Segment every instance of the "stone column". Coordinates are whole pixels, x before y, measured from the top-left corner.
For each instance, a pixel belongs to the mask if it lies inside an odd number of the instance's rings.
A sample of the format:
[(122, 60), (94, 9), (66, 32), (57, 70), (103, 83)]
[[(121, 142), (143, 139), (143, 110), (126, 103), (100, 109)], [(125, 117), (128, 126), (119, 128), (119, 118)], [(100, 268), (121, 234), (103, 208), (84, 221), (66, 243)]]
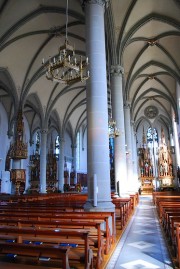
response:
[(118, 192), (120, 196), (124, 196), (127, 195), (127, 176), (126, 157), (125, 140), (124, 119), (124, 109), (123, 100), (122, 81), (123, 69), (120, 65), (116, 65), (111, 67), (111, 88), (112, 96), (111, 94), (112, 102), (112, 117), (116, 122), (117, 129), (118, 129), (120, 134), (118, 137), (114, 138), (114, 155), (115, 177), (115, 184), (116, 196)]
[(65, 142), (63, 138), (59, 138), (59, 147), (60, 147), (59, 151), (59, 155), (58, 170), (58, 190), (62, 192), (64, 192), (64, 187), (63, 189), (64, 185), (64, 144)]
[[(111, 210), (114, 211), (114, 205), (111, 200), (110, 175), (109, 152), (108, 120), (107, 90), (106, 67), (105, 41), (104, 20), (104, 8), (106, 1), (104, 0), (87, 0), (85, 3), (86, 33), (87, 54), (90, 63), (89, 67), (90, 73), (90, 78), (87, 82), (87, 121), (88, 125), (87, 132), (87, 155), (88, 187), (88, 200), (85, 206), (85, 210), (100, 211), (107, 211)], [(97, 205), (94, 205), (95, 196), (97, 196)], [(95, 186), (94, 182), (98, 184)]]
[(133, 176), (133, 172), (132, 155), (132, 141), (131, 134), (132, 136), (131, 125), (130, 108), (130, 103), (128, 102), (126, 102), (124, 106), (125, 125), (125, 133), (127, 156), (126, 160), (127, 162), (127, 170), (128, 186), (128, 190), (130, 191), (134, 191), (133, 180), (132, 182)]
[(40, 146), (41, 144), (40, 153), (40, 193), (46, 193), (46, 166), (47, 158), (46, 159), (47, 152), (46, 154), (47, 146), (47, 134), (48, 130), (47, 129), (43, 129), (40, 131), (41, 135), (41, 142)]
[(136, 136), (134, 130), (134, 123), (135, 122), (131, 121), (131, 132), (132, 138), (131, 136), (132, 142), (132, 158), (133, 172), (133, 176), (132, 180), (133, 190), (137, 192), (139, 188), (138, 175), (137, 158), (137, 153), (136, 140)]
[(72, 144), (71, 146), (72, 150), (73, 164), (72, 162), (74, 169), (75, 175), (74, 180), (74, 184), (77, 184), (77, 176), (76, 161), (76, 153), (77, 145), (76, 144)]

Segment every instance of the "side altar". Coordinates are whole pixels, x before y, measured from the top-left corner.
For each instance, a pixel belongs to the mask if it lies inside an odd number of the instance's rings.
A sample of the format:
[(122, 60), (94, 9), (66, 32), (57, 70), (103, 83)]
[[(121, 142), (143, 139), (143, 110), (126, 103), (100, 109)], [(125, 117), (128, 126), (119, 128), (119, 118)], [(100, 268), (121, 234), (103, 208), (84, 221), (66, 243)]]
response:
[(159, 184), (159, 188), (163, 190), (174, 188), (174, 173), (173, 168), (174, 170), (173, 164), (172, 155), (174, 152), (173, 147), (167, 146), (166, 141), (165, 143), (165, 138), (163, 129), (161, 127), (161, 143), (158, 150), (158, 174)]
[(151, 155), (150, 153), (150, 149), (148, 148), (142, 147), (144, 148), (139, 148), (138, 152), (139, 158), (140, 177), (141, 187), (141, 193), (144, 194), (150, 194), (153, 192), (154, 186), (154, 168)]
[(157, 131), (149, 132), (149, 136), (144, 134), (144, 127), (143, 130), (142, 143), (142, 147), (138, 148), (139, 164), (139, 175), (141, 194), (148, 194), (152, 193), (154, 189), (166, 190), (167, 189), (174, 189), (175, 185), (174, 168), (172, 155), (174, 152), (174, 148), (169, 146), (169, 140), (167, 146), (166, 142), (163, 128), (161, 126), (161, 136), (160, 143), (158, 138)]

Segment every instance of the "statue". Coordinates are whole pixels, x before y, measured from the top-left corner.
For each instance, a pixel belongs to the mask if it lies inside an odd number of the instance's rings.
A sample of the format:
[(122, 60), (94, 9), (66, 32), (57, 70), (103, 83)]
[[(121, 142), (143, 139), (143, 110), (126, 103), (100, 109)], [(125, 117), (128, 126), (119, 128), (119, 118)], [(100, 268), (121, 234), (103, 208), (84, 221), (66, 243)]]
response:
[(166, 160), (164, 162), (164, 175), (167, 176), (168, 174), (168, 164)]
[(145, 164), (145, 175), (148, 176), (149, 168), (149, 166), (147, 162)]
[(161, 176), (163, 176), (163, 167), (161, 163), (160, 165), (160, 169), (159, 167), (160, 175)]
[(169, 166), (169, 172), (170, 176), (173, 176), (173, 167), (171, 163)]
[(153, 175), (153, 169), (151, 165), (149, 167), (149, 176), (152, 177)]

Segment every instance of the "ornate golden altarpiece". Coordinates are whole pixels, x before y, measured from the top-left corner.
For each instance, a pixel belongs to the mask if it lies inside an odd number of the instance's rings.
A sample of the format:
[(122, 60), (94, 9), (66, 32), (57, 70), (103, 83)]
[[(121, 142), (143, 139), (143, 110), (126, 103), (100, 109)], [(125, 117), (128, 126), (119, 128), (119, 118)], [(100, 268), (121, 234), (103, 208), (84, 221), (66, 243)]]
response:
[[(9, 154), (11, 159), (16, 160), (26, 159), (28, 154), (27, 147), (27, 143), (24, 143), (23, 139), (24, 127), (23, 121), (22, 110), (20, 109), (17, 116), (17, 120), (15, 132), (15, 136), (14, 143), (13, 142), (10, 146)], [(15, 185), (15, 194), (23, 194), (23, 193), (25, 189), (26, 174), (26, 170), (24, 169), (17, 168), (15, 169), (11, 169), (10, 176), (11, 180)]]

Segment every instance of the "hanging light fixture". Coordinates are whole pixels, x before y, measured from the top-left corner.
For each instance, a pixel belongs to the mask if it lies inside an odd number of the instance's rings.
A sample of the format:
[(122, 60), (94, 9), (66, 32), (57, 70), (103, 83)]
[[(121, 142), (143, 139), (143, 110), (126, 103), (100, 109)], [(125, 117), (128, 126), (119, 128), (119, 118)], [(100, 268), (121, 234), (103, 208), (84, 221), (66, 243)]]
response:
[(67, 0), (66, 13), (66, 30), (65, 41), (64, 45), (60, 46), (59, 49), (58, 56), (53, 58), (54, 59), (50, 58), (48, 63), (46, 64), (43, 58), (42, 63), (46, 68), (46, 78), (49, 80), (69, 85), (74, 83), (77, 82), (82, 82), (88, 79), (89, 77), (89, 71), (87, 68), (89, 63), (88, 62), (88, 57), (85, 57), (81, 55), (77, 56), (75, 54), (74, 47), (69, 44), (68, 39), (67, 29), (68, 27), (68, 0)]
[(115, 121), (111, 118), (108, 123), (109, 134), (109, 138), (115, 138), (119, 136), (120, 134), (119, 130), (116, 126), (116, 121)]

